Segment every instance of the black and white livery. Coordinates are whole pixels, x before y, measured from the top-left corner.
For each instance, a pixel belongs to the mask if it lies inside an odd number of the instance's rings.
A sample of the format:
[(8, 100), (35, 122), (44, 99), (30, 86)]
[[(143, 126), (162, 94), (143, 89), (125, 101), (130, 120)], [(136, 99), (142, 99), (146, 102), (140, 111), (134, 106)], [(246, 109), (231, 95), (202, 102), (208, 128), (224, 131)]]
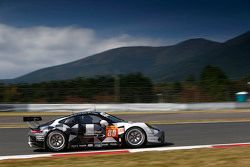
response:
[(147, 144), (163, 144), (165, 141), (165, 137), (164, 132), (152, 126), (145, 123), (139, 122), (131, 122), (125, 121), (112, 115), (102, 112), (98, 112), (85, 112), (73, 114), (68, 116), (59, 118), (44, 124), (39, 125), (37, 122), (42, 120), (41, 117), (24, 117), (24, 122), (29, 122), (30, 126), (30, 131), (28, 137), (28, 142), (31, 147), (41, 148), (48, 149), (52, 151), (61, 151), (68, 148), (94, 147), (115, 146), (120, 146), (124, 145), (130, 147), (137, 148)]

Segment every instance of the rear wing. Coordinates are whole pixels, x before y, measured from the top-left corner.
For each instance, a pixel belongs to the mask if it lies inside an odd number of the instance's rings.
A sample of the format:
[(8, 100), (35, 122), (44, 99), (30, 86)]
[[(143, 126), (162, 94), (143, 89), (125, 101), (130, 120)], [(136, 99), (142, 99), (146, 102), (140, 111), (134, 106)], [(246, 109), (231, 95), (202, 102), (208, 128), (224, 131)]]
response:
[(23, 122), (27, 122), (29, 124), (30, 128), (37, 128), (40, 124), (39, 125), (38, 121), (42, 121), (42, 117), (38, 116), (29, 116), (27, 117), (23, 117)]
[(39, 116), (34, 116), (36, 117), (32, 116), (34, 117), (28, 116), (30, 117), (23, 117), (23, 122), (31, 122), (36, 121), (40, 121), (43, 119)]

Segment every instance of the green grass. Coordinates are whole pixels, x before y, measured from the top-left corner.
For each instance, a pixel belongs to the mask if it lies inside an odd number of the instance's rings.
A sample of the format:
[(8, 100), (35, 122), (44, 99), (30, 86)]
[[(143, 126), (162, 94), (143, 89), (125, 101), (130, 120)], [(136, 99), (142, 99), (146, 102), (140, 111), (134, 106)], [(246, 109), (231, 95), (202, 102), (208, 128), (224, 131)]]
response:
[(217, 149), (205, 149), (183, 150), (174, 151), (154, 152), (135, 153), (116, 155), (99, 155), (87, 157), (70, 157), (48, 158), (29, 159), (21, 160), (8, 160), (0, 161), (0, 167), (17, 167), (21, 166), (30, 167), (58, 167), (56, 166), (65, 167), (71, 166), (76, 167), (116, 167), (137, 167), (141, 166), (146, 167), (207, 167), (233, 167), (237, 166), (242, 167), (248, 167), (250, 164), (250, 147), (237, 147), (239, 148)]

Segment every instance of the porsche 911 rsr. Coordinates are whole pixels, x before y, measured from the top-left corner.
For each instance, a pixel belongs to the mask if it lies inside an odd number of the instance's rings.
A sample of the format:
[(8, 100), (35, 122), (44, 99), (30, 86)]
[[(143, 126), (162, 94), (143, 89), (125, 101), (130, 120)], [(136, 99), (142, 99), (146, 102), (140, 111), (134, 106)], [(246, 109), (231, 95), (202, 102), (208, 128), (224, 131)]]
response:
[(83, 112), (74, 114), (64, 117), (62, 117), (40, 125), (36, 122), (43, 119), (40, 117), (25, 117), (23, 118), (25, 122), (29, 122), (30, 126), (30, 130), (28, 136), (28, 144), (32, 147), (48, 149), (52, 151), (61, 151), (68, 148), (94, 147), (115, 146), (120, 146), (124, 145), (130, 147), (137, 148), (147, 144), (163, 144), (165, 141), (165, 137), (164, 132), (152, 126), (142, 122), (129, 122), (103, 112), (98, 112)]

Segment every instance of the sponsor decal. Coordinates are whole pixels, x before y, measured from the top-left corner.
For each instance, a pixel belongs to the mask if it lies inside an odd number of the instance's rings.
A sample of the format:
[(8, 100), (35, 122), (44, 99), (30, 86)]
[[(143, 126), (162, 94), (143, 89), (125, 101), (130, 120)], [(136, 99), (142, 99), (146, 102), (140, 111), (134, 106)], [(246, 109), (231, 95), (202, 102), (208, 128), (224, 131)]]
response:
[(117, 146), (119, 144), (117, 143), (111, 143), (108, 145), (113, 146)]
[(80, 146), (76, 145), (71, 145), (72, 148), (78, 148)]
[(106, 137), (109, 137), (118, 138), (118, 128), (115, 126), (109, 126), (107, 127), (106, 128)]
[(99, 130), (95, 131), (94, 130), (95, 134), (101, 134), (103, 132)]
[(102, 145), (98, 143), (99, 144), (95, 144), (95, 147), (102, 147)]
[(91, 144), (86, 145), (89, 147), (93, 147), (95, 145)]
[(36, 136), (36, 140), (39, 141), (44, 141), (44, 136)]
[(125, 128), (123, 126), (122, 128), (118, 128), (118, 133), (119, 135), (125, 133)]

